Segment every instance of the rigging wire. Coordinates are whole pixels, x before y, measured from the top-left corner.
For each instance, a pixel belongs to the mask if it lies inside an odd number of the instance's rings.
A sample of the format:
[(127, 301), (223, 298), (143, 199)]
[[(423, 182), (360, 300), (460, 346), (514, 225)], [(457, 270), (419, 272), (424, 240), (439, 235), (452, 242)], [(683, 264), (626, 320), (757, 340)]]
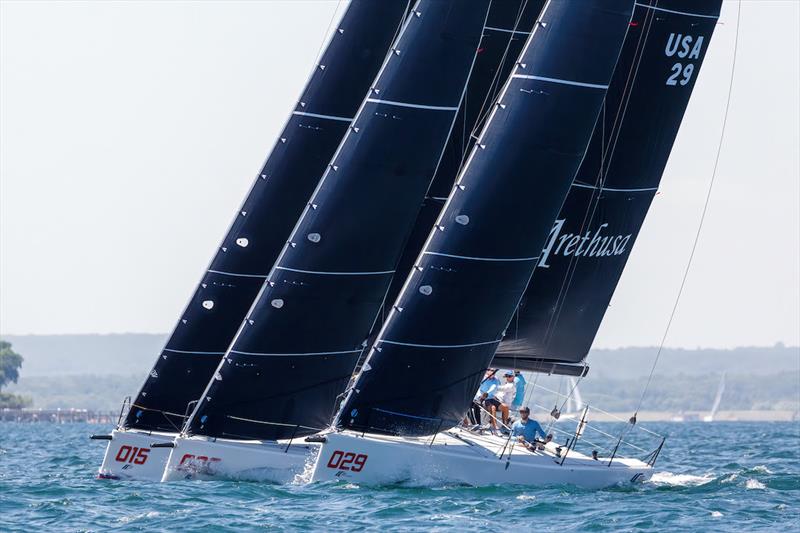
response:
[(318, 65), (322, 58), (323, 52), (325, 45), (329, 40), (331, 35), (331, 29), (333, 25), (335, 19), (341, 5), (342, 0), (338, 0), (336, 5), (331, 15), (327, 29), (320, 44), (318, 51), (316, 55), (316, 62)]
[[(497, 69), (493, 77), (488, 91), (480, 108), (469, 137), (473, 137), (477, 139), (477, 136), (483, 128), (494, 104), (499, 99), (499, 92), (495, 93), (496, 89), (502, 86), (505, 81), (500, 79), (502, 68), (508, 58), (508, 54), (515, 35), (520, 24), (525, 10), (527, 8), (528, 0), (524, 0), (518, 10), (512, 31), (498, 64)], [(462, 158), (459, 167), (459, 171), (463, 166), (469, 154), (465, 146), (462, 150)], [(540, 19), (542, 13), (538, 13), (534, 26)]]
[(741, 10), (741, 0), (738, 3), (732, 63), (727, 97), (720, 136), (713, 169), (700, 219), (692, 247), (674, 303), (648, 378), (634, 413), (634, 420), (640, 409), (647, 392), (667, 338), (681, 298), (695, 254), (710, 202), (712, 192), (716, 177), (726, 130), (731, 100), (739, 41)]

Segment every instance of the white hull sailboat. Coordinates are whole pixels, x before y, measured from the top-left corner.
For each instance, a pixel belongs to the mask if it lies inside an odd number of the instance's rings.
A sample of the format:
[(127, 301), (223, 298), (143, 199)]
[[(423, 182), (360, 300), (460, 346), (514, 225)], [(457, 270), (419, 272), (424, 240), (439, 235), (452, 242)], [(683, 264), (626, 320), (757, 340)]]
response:
[(544, 450), (530, 451), (507, 437), (477, 434), (461, 429), (453, 429), (430, 437), (398, 437), (359, 433), (348, 430), (326, 434), (327, 442), (323, 445), (313, 471), (312, 481), (340, 480), (369, 485), (398, 484), (460, 484), (479, 486), (506, 484), (539, 486), (565, 484), (588, 488), (598, 488), (647, 480), (652, 474), (652, 465), (636, 459), (629, 459), (600, 457), (596, 459), (551, 442), (546, 445)]
[(99, 479), (119, 479), (128, 480), (132, 479), (148, 481), (160, 481), (170, 452), (168, 448), (153, 446), (155, 444), (169, 444), (175, 437), (176, 433), (156, 432), (119, 428), (112, 431), (109, 435), (93, 436), (93, 440), (109, 440), (98, 474)]
[(320, 444), (288, 441), (249, 441), (225, 439), (217, 439), (201, 436), (180, 436), (171, 441), (172, 446), (159, 478), (163, 482), (189, 479), (202, 480), (212, 480), (227, 479), (289, 483), (299, 478), (314, 459)]

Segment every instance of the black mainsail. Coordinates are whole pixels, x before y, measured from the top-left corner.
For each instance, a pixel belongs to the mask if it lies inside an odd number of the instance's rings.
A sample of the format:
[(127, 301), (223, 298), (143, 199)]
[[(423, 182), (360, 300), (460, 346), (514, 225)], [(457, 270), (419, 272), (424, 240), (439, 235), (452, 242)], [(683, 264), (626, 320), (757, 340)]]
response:
[(545, 0), (494, 0), (491, 4), (476, 58), (454, 126), (441, 160), (406, 244), (384, 304), (384, 312), (372, 332), (377, 333), (402, 287), (416, 259), (452, 188), (466, 157), (474, 143), (474, 139), (491, 111), (492, 106), (510, 73), (544, 5)]
[(619, 62), (607, 94), (604, 110), (593, 135), (589, 150), (546, 242), (537, 268), (494, 360), (497, 366), (566, 374), (582, 374), (587, 369), (580, 364), (588, 353), (659, 184), (720, 13), (721, 0), (651, 0), (637, 3)]
[(633, 3), (628, 0), (579, 0), (548, 2), (465, 165), (437, 221), (337, 418), (338, 427), (421, 436), (456, 425), (465, 413), (535, 267), (549, 231), (584, 156), (629, 23)]
[(218, 437), (275, 439), (312, 433), (329, 423), (335, 401), (347, 383), (385, 297), (400, 254), (442, 154), (462, 98), (488, 12), (489, 0), (421, 0), (415, 5), (397, 41), (306, 208), (241, 329), (187, 424), (186, 433)]
[(223, 241), (135, 400), (125, 421), (125, 427), (152, 430), (175, 431), (183, 425), (188, 403), (199, 398), (235, 335), (325, 168), (337, 148), (401, 26), (410, 0), (352, 0), (314, 70), (298, 102)]

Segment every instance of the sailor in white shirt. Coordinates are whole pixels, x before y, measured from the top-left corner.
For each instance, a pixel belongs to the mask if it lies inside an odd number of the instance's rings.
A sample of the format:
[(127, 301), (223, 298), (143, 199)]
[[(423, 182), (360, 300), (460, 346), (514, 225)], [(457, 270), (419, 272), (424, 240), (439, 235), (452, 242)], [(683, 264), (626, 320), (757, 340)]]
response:
[(509, 421), (509, 410), (516, 396), (516, 386), (514, 378), (514, 374), (511, 370), (504, 373), (504, 382), (494, 388), (492, 397), (486, 400), (485, 403), (491, 414), (490, 422), (492, 430), (496, 430), (496, 410), (500, 408), (503, 424), (507, 425)]

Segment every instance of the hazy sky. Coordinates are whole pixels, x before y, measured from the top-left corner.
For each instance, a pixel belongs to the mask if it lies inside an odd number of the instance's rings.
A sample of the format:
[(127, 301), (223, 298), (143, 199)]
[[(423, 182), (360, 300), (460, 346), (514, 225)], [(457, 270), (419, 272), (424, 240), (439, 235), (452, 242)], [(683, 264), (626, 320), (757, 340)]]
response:
[[(0, 333), (170, 332), (297, 99), (318, 53), (335, 10), (345, 8), (335, 1), (193, 2), (2, 2), (0, 10)], [(692, 271), (667, 345), (690, 347), (800, 343), (800, 3), (796, 1), (743, 1), (739, 53), (728, 127), (715, 188)], [(727, 0), (661, 186), (597, 339), (595, 346), (650, 345), (659, 343), (692, 245), (717, 149), (733, 53), (737, 3)]]

